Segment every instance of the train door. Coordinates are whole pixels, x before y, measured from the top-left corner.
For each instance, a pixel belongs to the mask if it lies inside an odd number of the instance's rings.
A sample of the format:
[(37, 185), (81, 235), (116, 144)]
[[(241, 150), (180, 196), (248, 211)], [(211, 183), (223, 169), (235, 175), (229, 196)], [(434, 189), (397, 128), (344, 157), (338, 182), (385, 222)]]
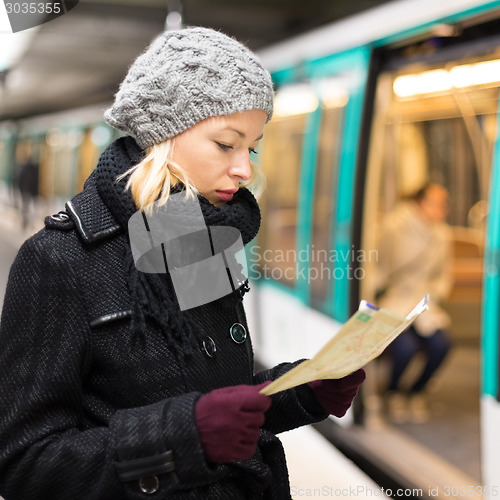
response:
[[(448, 331), (452, 344), (449, 354), (425, 390), (430, 415), (425, 423), (416, 423), (410, 414), (393, 426), (467, 475), (478, 484), (482, 484), (480, 436), (481, 346), (481, 313), (487, 329), (497, 329), (492, 336), (498, 339), (498, 273), (492, 264), (494, 258), (498, 266), (498, 237), (498, 192), (497, 181), (491, 182), (495, 161), (495, 146), (498, 134), (497, 115), (499, 100), (500, 62), (492, 49), (475, 54), (472, 47), (461, 48), (457, 45), (450, 51), (417, 47), (411, 55), (402, 51), (388, 60), (378, 81), (365, 187), (362, 244), (364, 248), (381, 248), (378, 239), (385, 219), (428, 182), (444, 186), (449, 195), (449, 211), (447, 220), (453, 253), (450, 264), (450, 273), (453, 284), (450, 292), (442, 302), (442, 307), (452, 320)], [(387, 411), (385, 396), (392, 364), (389, 356), (376, 363), (378, 387), (373, 388), (373, 398), (382, 404), (367, 406), (388, 422), (391, 416)], [(361, 296), (375, 301), (381, 284), (377, 281), (379, 262), (375, 260), (366, 263), (366, 278), (361, 284)], [(405, 373), (401, 386), (409, 388), (425, 360), (417, 357)], [(483, 264), (485, 252), (491, 276), (487, 281), (496, 294), (488, 292), (490, 305), (483, 306)], [(489, 215), (489, 246), (484, 245)], [(498, 343), (495, 352), (490, 357), (498, 356)]]

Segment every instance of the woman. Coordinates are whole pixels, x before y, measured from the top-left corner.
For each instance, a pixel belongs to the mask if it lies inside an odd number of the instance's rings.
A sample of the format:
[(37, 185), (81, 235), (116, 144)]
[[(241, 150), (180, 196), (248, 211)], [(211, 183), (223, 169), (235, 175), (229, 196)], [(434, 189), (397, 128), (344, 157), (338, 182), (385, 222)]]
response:
[(129, 231), (129, 223), (139, 209), (146, 219), (182, 192), (181, 199), (197, 199), (206, 228), (221, 226), (237, 228), (245, 245), (258, 233), (260, 214), (255, 198), (243, 185), (255, 179), (248, 155), (256, 148), (272, 112), (273, 91), (270, 76), (247, 47), (220, 33), (199, 27), (161, 34), (131, 67), (105, 118), (110, 124), (128, 134), (107, 147), (83, 191), (66, 205), (66, 211), (46, 219), (46, 227), (23, 245), (11, 270), (0, 329), (0, 396), (3, 406), (0, 425), (0, 493), (7, 499), (137, 499), (147, 497), (181, 499), (290, 499), (285, 457), (277, 433), (324, 419), (330, 412), (340, 417), (347, 411), (365, 374), (361, 371), (336, 381), (318, 381), (268, 397), (258, 391), (297, 364), (287, 363), (253, 374), (253, 356), (242, 304), (246, 283), (216, 300), (181, 310), (173, 284), (172, 272), (141, 272), (134, 248), (136, 235)]

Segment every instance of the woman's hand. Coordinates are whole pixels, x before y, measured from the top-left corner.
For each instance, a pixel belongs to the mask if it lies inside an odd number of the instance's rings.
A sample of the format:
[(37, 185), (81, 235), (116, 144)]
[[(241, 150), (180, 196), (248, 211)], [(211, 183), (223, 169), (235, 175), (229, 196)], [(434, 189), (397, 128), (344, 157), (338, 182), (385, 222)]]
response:
[(195, 408), (196, 421), (198, 428), (201, 443), (208, 461), (219, 463), (225, 463), (235, 460), (241, 460), (249, 458), (255, 453), (261, 427), (264, 423), (264, 415), (271, 404), (271, 398), (258, 392), (270, 382), (254, 386), (246, 385), (232, 386), (214, 390), (200, 398)]
[(344, 416), (351, 404), (358, 391), (361, 384), (365, 379), (365, 371), (360, 369), (340, 379), (317, 380), (309, 383), (309, 387), (313, 390), (318, 403), (329, 413), (335, 416), (340, 417)]

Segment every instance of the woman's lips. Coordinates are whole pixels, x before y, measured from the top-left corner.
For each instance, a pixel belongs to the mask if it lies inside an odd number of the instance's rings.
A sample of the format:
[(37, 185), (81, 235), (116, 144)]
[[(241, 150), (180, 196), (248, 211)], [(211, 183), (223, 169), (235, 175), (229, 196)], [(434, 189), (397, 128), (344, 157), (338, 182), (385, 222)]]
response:
[(233, 189), (231, 190), (216, 190), (217, 195), (222, 201), (227, 202), (232, 200), (234, 194), (238, 191), (237, 189)]

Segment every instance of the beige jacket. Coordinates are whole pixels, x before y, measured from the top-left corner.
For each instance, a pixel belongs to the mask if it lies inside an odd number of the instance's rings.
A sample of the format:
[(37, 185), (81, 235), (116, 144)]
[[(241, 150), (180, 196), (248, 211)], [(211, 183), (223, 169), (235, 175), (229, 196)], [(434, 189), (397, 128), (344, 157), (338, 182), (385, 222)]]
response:
[(451, 271), (451, 261), (452, 257), (450, 231), (446, 224), (431, 224), (423, 218), (415, 202), (406, 202), (400, 204), (384, 221), (380, 234), (378, 248), (378, 290), (384, 291), (378, 302), (380, 306), (406, 316), (419, 301), (429, 292), (430, 298), (430, 308), (416, 320), (415, 327), (420, 335), (430, 336), (435, 330), (448, 328), (451, 322), (448, 314), (440, 307), (440, 303), (448, 296), (452, 286)]

